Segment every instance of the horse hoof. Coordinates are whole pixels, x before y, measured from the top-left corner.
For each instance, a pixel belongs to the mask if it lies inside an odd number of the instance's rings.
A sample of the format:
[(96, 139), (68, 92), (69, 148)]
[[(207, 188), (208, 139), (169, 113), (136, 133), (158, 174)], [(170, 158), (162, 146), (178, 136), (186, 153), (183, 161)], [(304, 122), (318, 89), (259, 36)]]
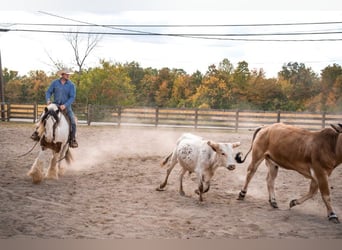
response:
[(43, 181), (40, 179), (33, 179), (32, 182), (33, 184), (37, 184), (36, 185), (41, 183)]
[(293, 201), (292, 199), (289, 205), (290, 207), (291, 208), (297, 205), (297, 200), (295, 199)]

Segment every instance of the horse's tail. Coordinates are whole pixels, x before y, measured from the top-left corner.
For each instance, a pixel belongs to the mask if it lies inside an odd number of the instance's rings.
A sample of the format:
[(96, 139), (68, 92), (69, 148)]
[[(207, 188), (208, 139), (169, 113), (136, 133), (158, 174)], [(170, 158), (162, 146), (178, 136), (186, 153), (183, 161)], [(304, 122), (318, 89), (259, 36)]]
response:
[(238, 152), (235, 157), (235, 159), (237, 163), (241, 163), (245, 162), (246, 159), (248, 155), (251, 151), (253, 146), (254, 140), (258, 132), (263, 128), (265, 127), (258, 127), (255, 131), (253, 135), (252, 142), (249, 150), (245, 156), (243, 160), (242, 157), (242, 152)]
[(71, 151), (68, 149), (70, 148), (68, 148), (65, 154), (65, 159), (68, 164), (70, 164), (72, 162), (73, 158)]

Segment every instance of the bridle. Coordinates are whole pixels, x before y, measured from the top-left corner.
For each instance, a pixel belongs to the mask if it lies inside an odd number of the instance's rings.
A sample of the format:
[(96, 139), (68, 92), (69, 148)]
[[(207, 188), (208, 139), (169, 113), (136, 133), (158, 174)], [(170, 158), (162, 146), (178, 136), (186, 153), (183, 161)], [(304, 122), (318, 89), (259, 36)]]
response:
[(50, 110), (46, 110), (44, 114), (41, 119), (41, 122), (43, 122), (45, 128), (46, 124), (46, 122), (51, 116), (54, 120), (53, 129), (53, 142), (55, 139), (55, 132), (60, 120), (58, 115), (59, 113), (59, 109), (56, 111), (55, 111), (51, 109)]

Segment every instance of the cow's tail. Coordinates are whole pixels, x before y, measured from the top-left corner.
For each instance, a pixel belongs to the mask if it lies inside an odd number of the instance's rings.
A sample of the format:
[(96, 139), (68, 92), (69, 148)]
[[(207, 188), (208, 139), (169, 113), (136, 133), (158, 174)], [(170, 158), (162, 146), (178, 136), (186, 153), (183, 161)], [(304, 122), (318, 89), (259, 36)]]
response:
[(253, 135), (252, 142), (249, 150), (243, 159), (242, 158), (242, 154), (243, 156), (242, 152), (238, 152), (235, 157), (236, 162), (239, 163), (244, 163), (247, 157), (251, 151), (253, 146), (254, 140), (258, 132), (263, 128), (265, 127), (258, 127), (255, 131)]
[(164, 159), (161, 163), (162, 168), (167, 162), (168, 162), (171, 157), (173, 153), (172, 151), (168, 156), (164, 158)]

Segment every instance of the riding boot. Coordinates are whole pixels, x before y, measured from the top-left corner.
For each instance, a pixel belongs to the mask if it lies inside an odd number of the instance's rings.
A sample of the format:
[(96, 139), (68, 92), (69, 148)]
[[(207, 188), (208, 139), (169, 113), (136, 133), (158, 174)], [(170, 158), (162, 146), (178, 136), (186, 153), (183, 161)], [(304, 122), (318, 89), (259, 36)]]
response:
[(77, 148), (78, 146), (78, 144), (75, 138), (71, 138), (69, 142), (69, 146), (72, 148)]
[(69, 144), (71, 148), (77, 148), (78, 146), (78, 144), (76, 140), (76, 124), (75, 122), (71, 122), (70, 140)]

